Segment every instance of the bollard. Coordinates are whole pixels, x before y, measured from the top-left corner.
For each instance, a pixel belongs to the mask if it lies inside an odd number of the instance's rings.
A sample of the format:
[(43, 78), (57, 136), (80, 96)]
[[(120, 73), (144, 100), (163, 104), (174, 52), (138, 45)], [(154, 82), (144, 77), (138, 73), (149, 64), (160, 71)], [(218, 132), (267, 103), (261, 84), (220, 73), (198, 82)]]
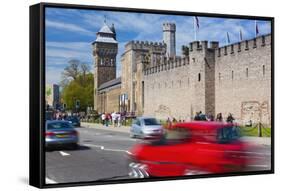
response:
[(258, 123), (258, 137), (262, 137), (262, 132), (261, 123)]

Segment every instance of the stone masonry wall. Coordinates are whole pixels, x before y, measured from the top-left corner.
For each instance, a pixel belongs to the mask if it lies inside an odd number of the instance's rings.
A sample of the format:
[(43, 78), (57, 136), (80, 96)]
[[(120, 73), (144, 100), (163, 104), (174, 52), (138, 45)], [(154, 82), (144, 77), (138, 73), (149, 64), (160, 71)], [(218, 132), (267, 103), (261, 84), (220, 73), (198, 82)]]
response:
[(230, 111), (237, 120), (243, 123), (251, 120), (255, 123), (261, 121), (262, 123), (269, 124), (271, 117), (271, 39), (271, 34), (264, 37), (259, 37), (255, 40), (248, 41), (248, 47), (247, 45), (247, 41), (240, 44), (236, 44), (220, 48), (216, 50), (215, 61), (216, 59), (215, 86), (216, 93), (215, 96), (216, 101), (215, 106), (216, 113), (222, 112), (224, 119)]

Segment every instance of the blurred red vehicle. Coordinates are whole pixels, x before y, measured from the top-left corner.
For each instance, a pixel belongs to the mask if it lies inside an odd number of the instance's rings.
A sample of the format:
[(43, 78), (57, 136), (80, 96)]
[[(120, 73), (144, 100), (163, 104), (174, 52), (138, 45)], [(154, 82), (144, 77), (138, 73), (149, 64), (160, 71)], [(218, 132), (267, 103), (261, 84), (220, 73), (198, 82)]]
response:
[(247, 165), (253, 163), (255, 159), (251, 155), (255, 152), (248, 152), (253, 149), (252, 145), (243, 142), (238, 138), (240, 137), (239, 128), (236, 124), (212, 122), (189, 122), (187, 123), (181, 123), (173, 125), (170, 129), (167, 129), (165, 135), (160, 139), (136, 145), (130, 150), (129, 155), (130, 160), (129, 165), (129, 176), (136, 178), (157, 177), (180, 176), (202, 174), (210, 174), (232, 172), (240, 172), (246, 170)]

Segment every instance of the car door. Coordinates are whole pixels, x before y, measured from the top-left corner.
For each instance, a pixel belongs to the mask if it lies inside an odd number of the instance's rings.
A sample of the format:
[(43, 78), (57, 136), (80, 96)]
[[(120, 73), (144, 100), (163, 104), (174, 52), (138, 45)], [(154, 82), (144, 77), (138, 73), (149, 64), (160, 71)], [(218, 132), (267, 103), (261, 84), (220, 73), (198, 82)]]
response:
[(137, 118), (135, 122), (135, 129), (134, 127), (135, 131), (135, 134), (139, 136), (141, 133), (141, 123), (140, 119)]
[(134, 119), (132, 125), (132, 127), (131, 131), (134, 135), (138, 135), (139, 133), (138, 134), (139, 129), (138, 131), (139, 128), (139, 124), (138, 126), (139, 122), (138, 123), (139, 119)]

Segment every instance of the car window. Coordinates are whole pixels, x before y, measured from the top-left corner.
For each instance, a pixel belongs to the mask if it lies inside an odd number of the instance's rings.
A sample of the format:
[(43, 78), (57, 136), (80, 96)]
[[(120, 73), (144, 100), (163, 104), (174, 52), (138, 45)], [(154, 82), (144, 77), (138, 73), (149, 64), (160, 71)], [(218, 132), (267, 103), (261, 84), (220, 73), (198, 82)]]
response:
[(239, 127), (235, 126), (231, 127), (227, 127), (218, 129), (218, 132), (217, 139), (219, 143), (228, 143), (236, 140), (240, 138), (240, 134)]
[(160, 125), (160, 123), (158, 122), (159, 121), (154, 118), (147, 118), (143, 120), (145, 125)]
[(183, 128), (175, 128), (171, 129), (166, 129), (165, 132), (161, 138), (157, 140), (152, 140), (151, 143), (153, 145), (165, 145), (178, 144), (183, 143), (189, 140), (190, 136), (190, 132), (187, 129)]
[(138, 119), (134, 119), (133, 122), (133, 124), (140, 126), (141, 124), (140, 125), (140, 120)]
[(68, 123), (60, 122), (51, 122), (53, 123), (49, 123), (47, 126), (47, 130), (63, 129), (68, 129), (69, 127), (69, 129), (73, 127)]

